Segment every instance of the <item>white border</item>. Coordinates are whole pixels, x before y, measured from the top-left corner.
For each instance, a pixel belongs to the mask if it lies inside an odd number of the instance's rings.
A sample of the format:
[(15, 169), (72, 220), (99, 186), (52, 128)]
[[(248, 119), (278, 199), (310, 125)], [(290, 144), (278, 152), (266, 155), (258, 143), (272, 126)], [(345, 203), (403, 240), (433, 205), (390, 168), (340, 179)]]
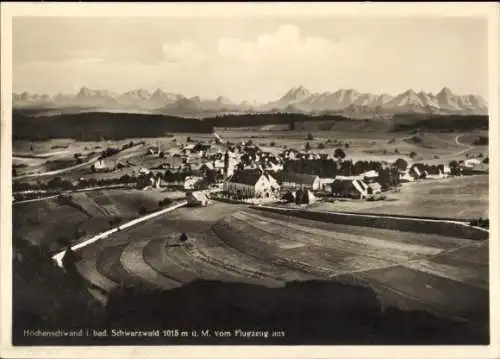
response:
[[(1, 193), (1, 277), (1, 358), (66, 358), (70, 357), (87, 358), (120, 358), (124, 357), (179, 358), (301, 358), (305, 357), (324, 358), (466, 358), (499, 358), (498, 308), (495, 303), (499, 303), (499, 234), (498, 221), (492, 220), (499, 218), (498, 197), (499, 183), (495, 175), (499, 173), (499, 75), (499, 6), (496, 2), (442, 3), (284, 3), (275, 3), (79, 3), (1, 3), (1, 10)], [(200, 17), (233, 17), (237, 16), (252, 17), (270, 16), (277, 17), (335, 16), (369, 17), (378, 16), (433, 16), (464, 17), (476, 16), (487, 17), (489, 22), (489, 76), (490, 136), (490, 212), (491, 226), (490, 254), (491, 346), (469, 346), (307, 346), (275, 347), (241, 346), (192, 346), (153, 347), (147, 346), (123, 347), (12, 347), (10, 342), (11, 330), (11, 260), (12, 246), (11, 170), (12, 36), (12, 16), (62, 16), (91, 17), (96, 16), (119, 17), (191, 17), (193, 13)]]

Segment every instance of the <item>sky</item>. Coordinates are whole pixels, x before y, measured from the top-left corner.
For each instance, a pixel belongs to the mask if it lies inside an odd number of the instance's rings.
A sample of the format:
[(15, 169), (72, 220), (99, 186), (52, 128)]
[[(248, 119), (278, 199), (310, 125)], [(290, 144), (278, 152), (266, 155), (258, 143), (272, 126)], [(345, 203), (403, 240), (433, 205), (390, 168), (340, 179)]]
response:
[(154, 91), (157, 87), (165, 91), (206, 98), (224, 96), (236, 101), (246, 100), (262, 102), (278, 99), (290, 88), (302, 85), (312, 92), (320, 92), (351, 88), (363, 92), (397, 94), (409, 89), (437, 92), (447, 85), (455, 94), (478, 94), (488, 99), (488, 24), (485, 18), (405, 17), (337, 17), (329, 15), (321, 17), (192, 17), (131, 18), (123, 17), (18, 17), (13, 19), (13, 92), (51, 93), (76, 93), (82, 86), (119, 92), (142, 88)]

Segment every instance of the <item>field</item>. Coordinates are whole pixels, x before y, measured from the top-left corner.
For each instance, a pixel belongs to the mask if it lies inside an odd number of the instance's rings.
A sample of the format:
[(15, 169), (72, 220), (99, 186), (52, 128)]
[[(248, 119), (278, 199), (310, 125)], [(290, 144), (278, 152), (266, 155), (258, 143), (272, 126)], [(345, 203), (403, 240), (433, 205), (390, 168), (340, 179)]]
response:
[(159, 209), (158, 202), (167, 197), (173, 200), (183, 199), (186, 195), (182, 192), (163, 192), (159, 190), (153, 190), (147, 191), (114, 189), (116, 190), (101, 190), (85, 192), (76, 192), (71, 195), (73, 205), (62, 204), (56, 198), (28, 203), (20, 203), (13, 206), (13, 227), (14, 237), (23, 240), (27, 240), (36, 245), (46, 245), (52, 251), (57, 250), (62, 246), (56, 241), (63, 236), (72, 242), (76, 242), (112, 227), (110, 220), (120, 218), (123, 222), (138, 217), (140, 208), (144, 207), (147, 211), (154, 211)]
[[(343, 146), (349, 160), (384, 160), (392, 162), (399, 158), (404, 158), (410, 162), (410, 153), (417, 153), (414, 160), (434, 164), (447, 164), (452, 160), (462, 160), (469, 154), (487, 156), (488, 146), (476, 146), (472, 144), (476, 137), (487, 135), (487, 132), (478, 130), (461, 133), (444, 133), (434, 132), (424, 133), (418, 142), (410, 132), (391, 133), (386, 126), (363, 121), (342, 121), (318, 130), (318, 126), (311, 129), (299, 127), (292, 131), (283, 129), (283, 125), (268, 125), (245, 128), (217, 129), (217, 133), (225, 140), (235, 143), (251, 140), (265, 151), (278, 153), (287, 148), (304, 149), (307, 142), (313, 151), (332, 155), (336, 148)], [(79, 141), (68, 139), (60, 139), (45, 141), (14, 141), (13, 163), (16, 168), (17, 175), (42, 173), (62, 169), (60, 176), (70, 179), (89, 178), (102, 179), (119, 177), (126, 174), (130, 175), (142, 167), (151, 168), (170, 161), (173, 166), (178, 166), (181, 160), (172, 156), (180, 151), (180, 145), (188, 143), (187, 139), (207, 143), (215, 139), (212, 133), (172, 133), (165, 137), (135, 138), (134, 143), (144, 141), (146, 145), (131, 148), (105, 159), (108, 167), (113, 168), (119, 163), (125, 167), (109, 172), (92, 173), (88, 164), (69, 172), (63, 170), (77, 164), (73, 156), (77, 153), (84, 154), (97, 153), (109, 147), (120, 148), (131, 140), (109, 141)], [(165, 159), (146, 155), (147, 146), (157, 145), (167, 154)], [(45, 180), (54, 176), (44, 176)]]
[[(264, 150), (275, 153), (283, 151), (284, 147), (303, 150), (308, 141), (313, 151), (332, 155), (334, 151), (340, 145), (333, 143), (338, 140), (344, 144), (348, 142), (349, 148), (344, 148), (348, 158), (355, 160), (379, 160), (394, 161), (398, 158), (409, 159), (408, 155), (413, 151), (417, 154), (416, 160), (420, 160), (435, 164), (446, 163), (453, 159), (463, 159), (467, 153), (482, 153), (486, 156), (488, 151), (487, 146), (473, 146), (465, 140), (485, 133), (479, 131), (466, 134), (442, 133), (429, 133), (424, 135), (421, 142), (412, 141), (413, 134), (405, 133), (389, 133), (380, 129), (367, 130), (364, 124), (360, 123), (358, 128), (353, 124), (341, 128), (323, 131), (310, 131), (305, 130), (285, 131), (267, 131), (257, 127), (252, 131), (227, 130), (218, 132), (221, 137), (232, 142), (238, 142), (250, 139)], [(325, 145), (325, 148), (317, 148), (321, 144)], [(313, 139), (307, 139), (310, 133)], [(198, 135), (193, 138), (204, 138)], [(464, 137), (464, 143), (460, 139)]]
[(405, 215), (426, 217), (453, 218), (468, 220), (481, 217), (488, 218), (489, 208), (489, 180), (488, 175), (476, 175), (472, 176), (456, 177), (439, 180), (428, 180), (403, 184), (400, 191), (388, 193), (386, 201), (339, 201), (332, 203), (319, 203), (312, 205), (316, 209), (331, 211), (342, 211), (381, 214)]
[[(176, 167), (182, 163), (181, 159), (172, 157), (174, 153), (180, 153), (179, 143), (186, 143), (187, 136), (140, 139), (134, 139), (135, 143), (144, 141), (146, 145), (138, 145), (121, 151), (117, 154), (104, 158), (107, 168), (115, 170), (98, 172), (91, 171), (90, 163), (81, 165), (77, 168), (66, 171), (64, 170), (79, 164), (74, 157), (75, 153), (86, 154), (91, 154), (90, 159), (94, 158), (98, 153), (108, 148), (120, 148), (124, 145), (129, 144), (130, 140), (116, 141), (97, 141), (87, 142), (68, 140), (64, 142), (60, 140), (54, 140), (41, 142), (33, 141), (15, 141), (15, 146), (22, 149), (33, 145), (34, 149), (33, 153), (22, 153), (13, 155), (13, 164), (18, 176), (29, 174), (33, 176), (23, 179), (30, 180), (42, 179), (47, 181), (57, 176), (62, 178), (76, 180), (81, 178), (88, 179), (102, 179), (117, 178), (126, 174), (131, 175), (138, 172), (142, 168), (153, 168), (167, 161)], [(166, 155), (165, 159), (147, 154), (147, 146), (159, 145)], [(64, 143), (65, 149), (51, 152), (48, 150), (60, 143)], [(43, 173), (60, 169), (60, 173), (48, 174)], [(119, 164), (125, 167), (114, 169)], [(178, 143), (172, 142), (175, 138)]]
[(87, 212), (95, 216), (113, 216), (133, 217), (137, 216), (140, 208), (143, 207), (148, 211), (159, 210), (158, 202), (167, 197), (173, 200), (181, 199), (185, 197), (184, 192), (167, 192), (155, 189), (144, 191), (140, 190), (120, 189), (104, 189), (92, 191), (76, 193), (72, 194), (73, 201), (79, 205)]
[[(261, 212), (223, 203), (216, 203), (209, 209), (180, 209), (168, 215), (121, 232), (111, 238), (82, 249), (84, 259), (79, 265), (79, 271), (93, 283), (105, 283), (109, 290), (124, 282), (133, 285), (141, 282), (150, 288), (173, 289), (198, 279), (218, 280), (226, 283), (239, 282), (275, 287), (283, 286), (286, 282), (320, 279), (362, 283), (374, 289), (385, 306), (409, 310), (427, 310), (442, 316), (474, 322), (483, 320), (488, 301), (488, 243), (440, 236), (332, 224)], [(183, 230), (188, 234), (191, 243), (179, 245), (178, 236)]]
[(13, 206), (13, 232), (15, 240), (26, 240), (31, 242), (36, 245), (46, 245), (49, 249), (54, 250), (58, 247), (57, 240), (63, 236), (72, 241), (75, 237), (75, 231), (80, 225), (89, 219), (89, 216), (73, 207), (59, 203), (55, 198), (48, 200), (29, 203), (17, 204)]

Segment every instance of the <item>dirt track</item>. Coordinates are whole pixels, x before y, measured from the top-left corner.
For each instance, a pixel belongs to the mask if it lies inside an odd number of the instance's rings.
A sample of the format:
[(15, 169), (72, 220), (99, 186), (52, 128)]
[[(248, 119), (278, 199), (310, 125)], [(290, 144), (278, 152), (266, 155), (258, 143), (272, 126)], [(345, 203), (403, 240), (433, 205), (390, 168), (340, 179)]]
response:
[[(272, 214), (224, 203), (216, 203), (207, 208), (181, 208), (169, 214), (113, 235), (85, 250), (88, 255), (95, 253), (96, 259), (86, 258), (78, 269), (91, 282), (109, 288), (120, 283), (132, 285), (139, 283), (161, 289), (171, 289), (197, 279), (207, 279), (228, 282), (243, 282), (274, 287), (293, 280), (322, 279), (358, 280), (374, 288), (385, 305), (409, 309), (425, 309), (437, 314), (474, 322), (477, 313), (487, 310), (488, 296), (488, 241), (480, 242), (380, 229), (364, 228), (324, 223)], [(179, 232), (186, 232), (190, 238), (186, 244), (179, 244)]]

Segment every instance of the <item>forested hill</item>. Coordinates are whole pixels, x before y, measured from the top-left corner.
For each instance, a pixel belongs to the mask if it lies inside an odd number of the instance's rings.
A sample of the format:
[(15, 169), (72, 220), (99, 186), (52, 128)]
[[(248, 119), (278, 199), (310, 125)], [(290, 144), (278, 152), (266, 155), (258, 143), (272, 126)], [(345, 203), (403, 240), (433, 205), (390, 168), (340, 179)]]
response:
[(93, 112), (86, 113), (33, 117), (18, 113), (13, 113), (13, 139), (44, 140), (54, 138), (73, 138), (79, 140), (118, 140), (130, 138), (153, 137), (160, 137), (170, 132), (200, 132), (207, 133), (212, 131), (212, 124), (198, 119), (190, 119), (158, 115)]
[[(424, 129), (428, 131), (452, 132), (469, 131), (475, 129), (488, 129), (488, 116), (462, 116), (452, 115), (448, 116), (398, 115), (390, 119), (352, 119), (348, 117), (339, 115), (310, 116), (303, 114), (280, 113), (225, 115), (200, 119), (147, 114), (93, 112), (44, 116), (34, 116), (25, 112), (13, 111), (13, 140), (47, 140), (53, 138), (71, 138), (79, 140), (118, 140), (130, 138), (160, 137), (172, 132), (183, 133), (210, 133), (217, 127), (257, 127), (271, 125), (280, 125), (283, 130), (303, 130), (316, 131), (335, 130), (337, 124), (353, 124), (352, 128), (359, 128), (358, 123), (363, 122), (380, 131), (410, 131), (417, 128)], [(348, 129), (352, 126), (341, 126)]]

